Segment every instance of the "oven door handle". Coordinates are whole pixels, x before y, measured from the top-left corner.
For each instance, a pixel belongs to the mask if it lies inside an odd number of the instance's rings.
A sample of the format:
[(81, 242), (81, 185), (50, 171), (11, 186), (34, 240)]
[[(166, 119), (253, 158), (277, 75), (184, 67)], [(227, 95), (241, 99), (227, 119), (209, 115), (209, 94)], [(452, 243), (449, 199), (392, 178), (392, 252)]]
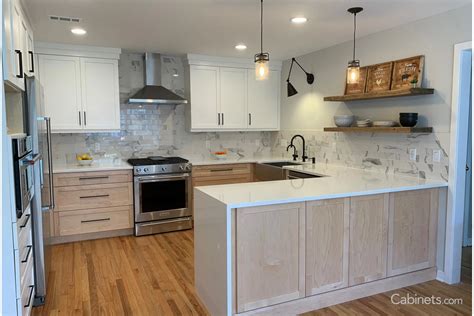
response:
[(138, 182), (140, 183), (144, 183), (163, 182), (168, 181), (185, 180), (189, 178), (189, 174), (185, 174), (185, 175), (174, 176), (154, 177), (141, 177), (137, 178)]

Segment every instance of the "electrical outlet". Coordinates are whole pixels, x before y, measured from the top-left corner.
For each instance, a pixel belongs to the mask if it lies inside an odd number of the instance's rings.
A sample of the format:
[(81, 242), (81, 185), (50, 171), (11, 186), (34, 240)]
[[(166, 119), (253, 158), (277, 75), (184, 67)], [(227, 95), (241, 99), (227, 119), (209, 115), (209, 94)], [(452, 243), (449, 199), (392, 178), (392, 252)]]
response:
[(282, 147), (287, 147), (288, 145), (288, 141), (285, 139), (281, 139), (280, 144)]
[(210, 149), (211, 148), (211, 144), (210, 140), (206, 140), (205, 143), (206, 149)]
[(432, 156), (433, 162), (435, 162), (439, 163), (441, 160), (441, 150), (433, 150), (433, 158)]
[(409, 159), (412, 161), (416, 161), (417, 153), (416, 148), (412, 148), (410, 149), (409, 150)]

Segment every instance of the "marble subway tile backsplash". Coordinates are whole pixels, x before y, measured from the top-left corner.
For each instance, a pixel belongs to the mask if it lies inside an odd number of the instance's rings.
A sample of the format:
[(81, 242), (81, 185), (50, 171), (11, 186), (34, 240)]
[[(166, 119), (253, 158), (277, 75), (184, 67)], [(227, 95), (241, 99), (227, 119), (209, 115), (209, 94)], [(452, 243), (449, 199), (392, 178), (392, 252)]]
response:
[[(317, 162), (336, 164), (359, 168), (379, 170), (388, 173), (402, 174), (427, 178), (448, 180), (448, 159), (447, 152), (439, 140), (440, 134), (395, 134), (365, 133), (336, 133), (317, 131), (281, 131), (272, 138), (272, 153), (278, 157), (288, 157), (292, 153), (287, 153), (285, 144), (290, 142), (292, 136), (298, 133), (305, 137), (308, 150), (308, 157), (316, 157)], [(433, 162), (433, 150), (441, 150), (441, 162)], [(416, 149), (416, 160), (412, 161), (409, 154), (409, 149)], [(296, 140), (297, 147), (301, 157), (301, 144)]]

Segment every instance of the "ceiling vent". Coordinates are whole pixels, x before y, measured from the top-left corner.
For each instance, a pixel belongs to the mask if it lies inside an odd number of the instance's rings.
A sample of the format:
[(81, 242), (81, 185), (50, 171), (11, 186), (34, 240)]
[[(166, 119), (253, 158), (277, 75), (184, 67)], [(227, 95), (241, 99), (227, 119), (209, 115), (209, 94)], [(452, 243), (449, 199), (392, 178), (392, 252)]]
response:
[(49, 18), (51, 21), (66, 22), (80, 23), (81, 22), (81, 18), (73, 17), (61, 16), (53, 15), (49, 15)]

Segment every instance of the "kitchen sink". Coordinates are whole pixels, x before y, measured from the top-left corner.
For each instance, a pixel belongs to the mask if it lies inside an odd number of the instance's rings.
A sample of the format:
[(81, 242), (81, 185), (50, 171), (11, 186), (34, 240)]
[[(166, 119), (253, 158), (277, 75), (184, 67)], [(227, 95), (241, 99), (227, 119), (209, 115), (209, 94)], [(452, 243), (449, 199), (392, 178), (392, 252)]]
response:
[(302, 165), (302, 163), (293, 162), (283, 161), (281, 162), (275, 162), (263, 163), (263, 164), (272, 166), (276, 167), (280, 167), (280, 168), (285, 166)]

